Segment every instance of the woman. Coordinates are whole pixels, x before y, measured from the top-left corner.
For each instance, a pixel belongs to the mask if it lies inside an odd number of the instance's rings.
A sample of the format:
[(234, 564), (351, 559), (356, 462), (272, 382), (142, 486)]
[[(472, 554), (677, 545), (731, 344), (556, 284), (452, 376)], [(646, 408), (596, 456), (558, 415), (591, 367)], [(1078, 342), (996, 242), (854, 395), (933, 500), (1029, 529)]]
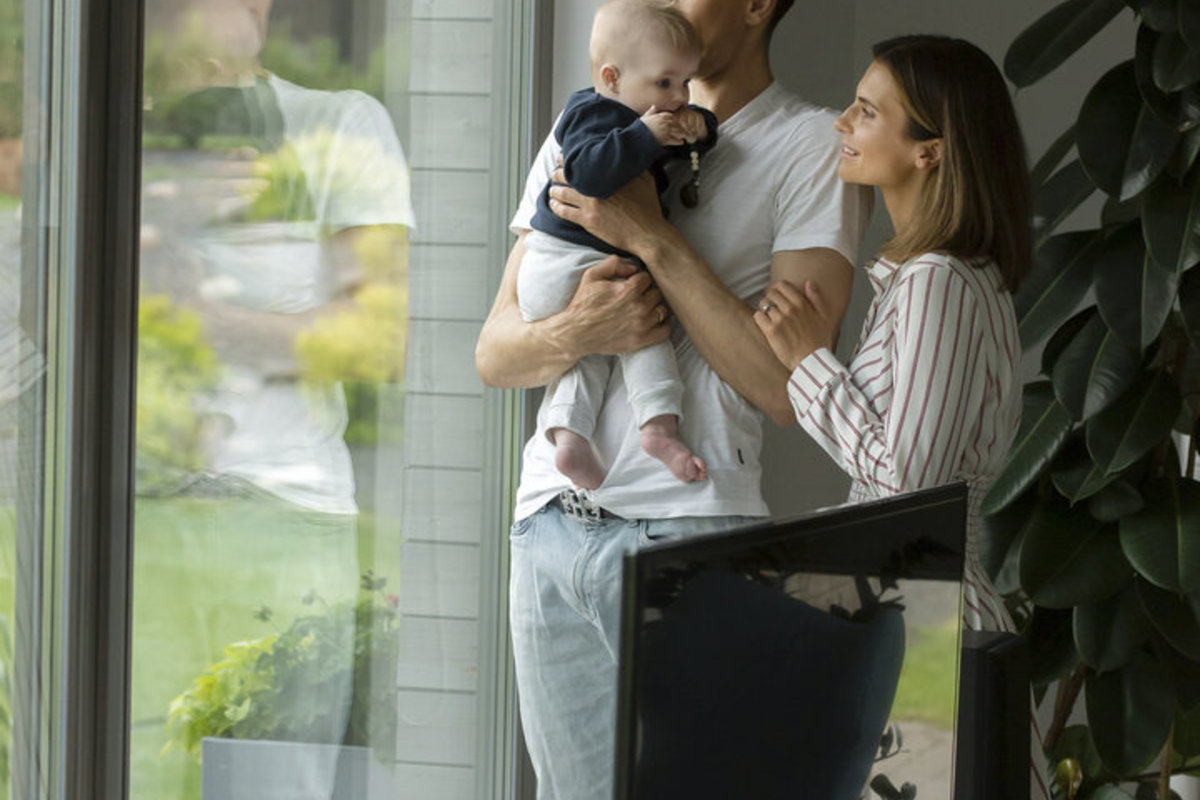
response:
[(914, 35), (888, 41), (874, 47), (875, 60), (859, 84), (856, 100), (835, 123), (843, 142), (839, 174), (843, 181), (879, 186), (895, 232), (867, 272), (876, 294), (865, 321), (861, 339), (849, 366), (841, 365), (831, 353), (836, 327), (817, 288), (777, 282), (768, 289), (754, 318), (778, 358), (791, 372), (787, 388), (798, 421), (853, 479), (851, 501), (879, 497), (965, 479), (970, 487), (966, 623), (972, 628), (1009, 629), (1012, 623), (973, 553), (983, 493), (1003, 462), (1018, 425), (1021, 401), (1018, 363), (1021, 353), (1010, 294), (1028, 268), (1030, 257), (1029, 202), (1022, 140), (1004, 81), (988, 57), (966, 41)]
[[(1030, 205), (1022, 140), (1005, 82), (991, 60), (973, 44), (943, 37), (909, 36), (883, 42), (873, 48), (874, 60), (858, 86), (856, 101), (836, 120), (843, 144), (839, 175), (846, 182), (879, 186), (895, 233), (867, 270), (875, 293), (851, 364), (841, 365), (831, 352), (837, 326), (816, 286), (775, 283), (767, 290), (754, 318), (778, 358), (791, 373), (787, 388), (798, 422), (852, 478), (851, 502), (964, 479), (970, 486), (963, 622), (972, 629), (1013, 631), (1013, 623), (979, 562), (976, 551), (982, 496), (1002, 465), (1018, 427), (1021, 402), (1017, 324), (1010, 295), (1028, 269), (1031, 256)], [(1047, 797), (1037, 724), (1033, 724), (1032, 797)]]
[[(1031, 258), (1030, 205), (1024, 147), (1005, 81), (989, 57), (969, 42), (937, 36), (906, 36), (883, 42), (873, 49), (874, 60), (858, 86), (856, 100), (834, 123), (843, 138), (839, 176), (848, 183), (879, 186), (895, 232), (867, 271), (875, 293), (856, 352), (847, 367), (831, 354), (841, 315), (810, 280), (800, 287), (781, 281), (769, 286), (753, 319), (789, 375), (786, 388), (797, 420), (852, 478), (851, 502), (964, 479), (970, 488), (963, 622), (970, 628), (1014, 630), (1013, 623), (977, 558), (979, 506), (987, 486), (1000, 469), (1017, 429), (1022, 401), (1018, 371), (1021, 350), (1010, 295), (1028, 269)], [(627, 240), (658, 281), (675, 280), (690, 256), (677, 250), (677, 240), (653, 244), (654, 235), (672, 236), (658, 223), (639, 218), (630, 196), (596, 207), (565, 187), (556, 189), (557, 212)], [(1033, 737), (1032, 798), (1049, 798), (1035, 723)]]

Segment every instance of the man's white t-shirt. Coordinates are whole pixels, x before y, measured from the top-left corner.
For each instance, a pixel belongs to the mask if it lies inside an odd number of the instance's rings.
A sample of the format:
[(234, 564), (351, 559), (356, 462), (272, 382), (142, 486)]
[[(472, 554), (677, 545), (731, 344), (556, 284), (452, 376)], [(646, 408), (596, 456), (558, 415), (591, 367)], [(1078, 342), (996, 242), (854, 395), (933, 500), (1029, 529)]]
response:
[[(770, 263), (774, 252), (822, 247), (836, 250), (853, 264), (870, 208), (869, 192), (843, 184), (836, 175), (841, 142), (832, 127), (836, 114), (802, 100), (775, 82), (718, 127), (718, 144), (701, 159), (699, 206), (688, 210), (679, 201), (679, 189), (690, 177), (690, 166), (681, 161), (668, 167), (672, 180), (666, 201), (670, 220), (736, 296), (750, 303), (757, 300), (770, 282)], [(593, 442), (609, 473), (603, 485), (588, 493), (597, 504), (623, 517), (652, 519), (685, 516), (768, 515), (760, 487), (761, 413), (718, 377), (677, 324), (672, 337), (685, 387), (681, 436), (707, 464), (709, 481), (680, 483), (663, 464), (644, 453), (619, 369), (611, 377)], [(534, 512), (572, 483), (554, 467), (554, 446), (544, 434), (544, 405), (536, 433), (526, 444), (515, 514), (518, 520)], [(553, 172), (559, 149), (552, 135), (543, 145), (528, 177), (523, 199), (510, 225), (515, 233), (529, 228), (539, 194)]]

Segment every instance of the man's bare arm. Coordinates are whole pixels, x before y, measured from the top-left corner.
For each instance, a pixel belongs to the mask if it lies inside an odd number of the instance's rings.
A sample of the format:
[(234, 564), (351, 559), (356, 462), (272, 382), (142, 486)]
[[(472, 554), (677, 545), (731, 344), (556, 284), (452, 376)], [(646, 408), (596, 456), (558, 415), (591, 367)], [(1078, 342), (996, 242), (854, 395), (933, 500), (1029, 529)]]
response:
[[(775, 356), (753, 318), (754, 309), (732, 294), (693, 250), (669, 246), (665, 241), (643, 256), (661, 289), (699, 351), (721, 378), (781, 426), (796, 425), (796, 418), (787, 393), (788, 370)], [(817, 248), (805, 250), (777, 252), (771, 260), (771, 280), (787, 280), (801, 287), (807, 279), (815, 281), (836, 312), (839, 326), (849, 301), (853, 269), (845, 258), (832, 249)]]
[(612, 354), (632, 351), (665, 340), (669, 335), (669, 326), (661, 324), (664, 314), (658, 310), (663, 298), (645, 272), (635, 274), (632, 266), (613, 257), (586, 271), (572, 301), (562, 312), (535, 322), (523, 320), (517, 301), (517, 274), (525, 249), (523, 232), (510, 252), (495, 301), (481, 331), (476, 348), (476, 367), (485, 384), (504, 388), (527, 388), (544, 385), (557, 378), (584, 356), (595, 353)]
[[(567, 186), (555, 186), (551, 191), (553, 212), (610, 242), (643, 258), (674, 312), (700, 352), (720, 377), (780, 425), (797, 424), (786, 390), (788, 372), (777, 359), (753, 319), (753, 309), (731, 292), (677, 231), (660, 216), (653, 182), (643, 178), (603, 201), (585, 197)], [(815, 280), (840, 322), (849, 300), (853, 272), (850, 263), (836, 251), (824, 248), (776, 252), (771, 265), (771, 280), (788, 280), (800, 285), (806, 280)]]

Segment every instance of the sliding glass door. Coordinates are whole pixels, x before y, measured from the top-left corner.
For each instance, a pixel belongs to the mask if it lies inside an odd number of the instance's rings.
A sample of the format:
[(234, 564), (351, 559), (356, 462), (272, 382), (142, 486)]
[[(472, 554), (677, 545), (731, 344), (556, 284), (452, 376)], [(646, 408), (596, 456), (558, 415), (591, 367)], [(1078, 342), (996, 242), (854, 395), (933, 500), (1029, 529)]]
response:
[(518, 102), (521, 5), (495, 0), (146, 0), (134, 528), (130, 796), (136, 800), (229, 800), (280, 795), (299, 800), (500, 797), (507, 784), (503, 758), (509, 730), (504, 615), (505, 471), (510, 459), (502, 397), (486, 396), (472, 367), (474, 342), (507, 248), (505, 221), (516, 192)]
[(0, 800), (230, 800), (279, 793), (299, 800), (511, 797), (512, 709), (505, 623), (506, 535), (520, 408), (514, 393), (485, 392), (473, 370), (473, 347), (508, 249), (507, 221), (529, 151), (531, 25), (537, 0), (144, 0), (0, 0)]

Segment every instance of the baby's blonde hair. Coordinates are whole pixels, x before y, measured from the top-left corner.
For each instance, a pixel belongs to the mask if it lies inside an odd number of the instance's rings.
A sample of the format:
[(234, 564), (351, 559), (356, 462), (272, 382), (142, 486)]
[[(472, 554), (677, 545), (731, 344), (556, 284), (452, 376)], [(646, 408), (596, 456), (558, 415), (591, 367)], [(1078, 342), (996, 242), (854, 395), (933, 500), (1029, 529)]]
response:
[(627, 47), (632, 43), (648, 37), (656, 38), (664, 44), (680, 52), (698, 53), (701, 49), (700, 39), (692, 25), (675, 6), (674, 0), (605, 0), (595, 14), (589, 51), (593, 65), (613, 60), (613, 49)]

